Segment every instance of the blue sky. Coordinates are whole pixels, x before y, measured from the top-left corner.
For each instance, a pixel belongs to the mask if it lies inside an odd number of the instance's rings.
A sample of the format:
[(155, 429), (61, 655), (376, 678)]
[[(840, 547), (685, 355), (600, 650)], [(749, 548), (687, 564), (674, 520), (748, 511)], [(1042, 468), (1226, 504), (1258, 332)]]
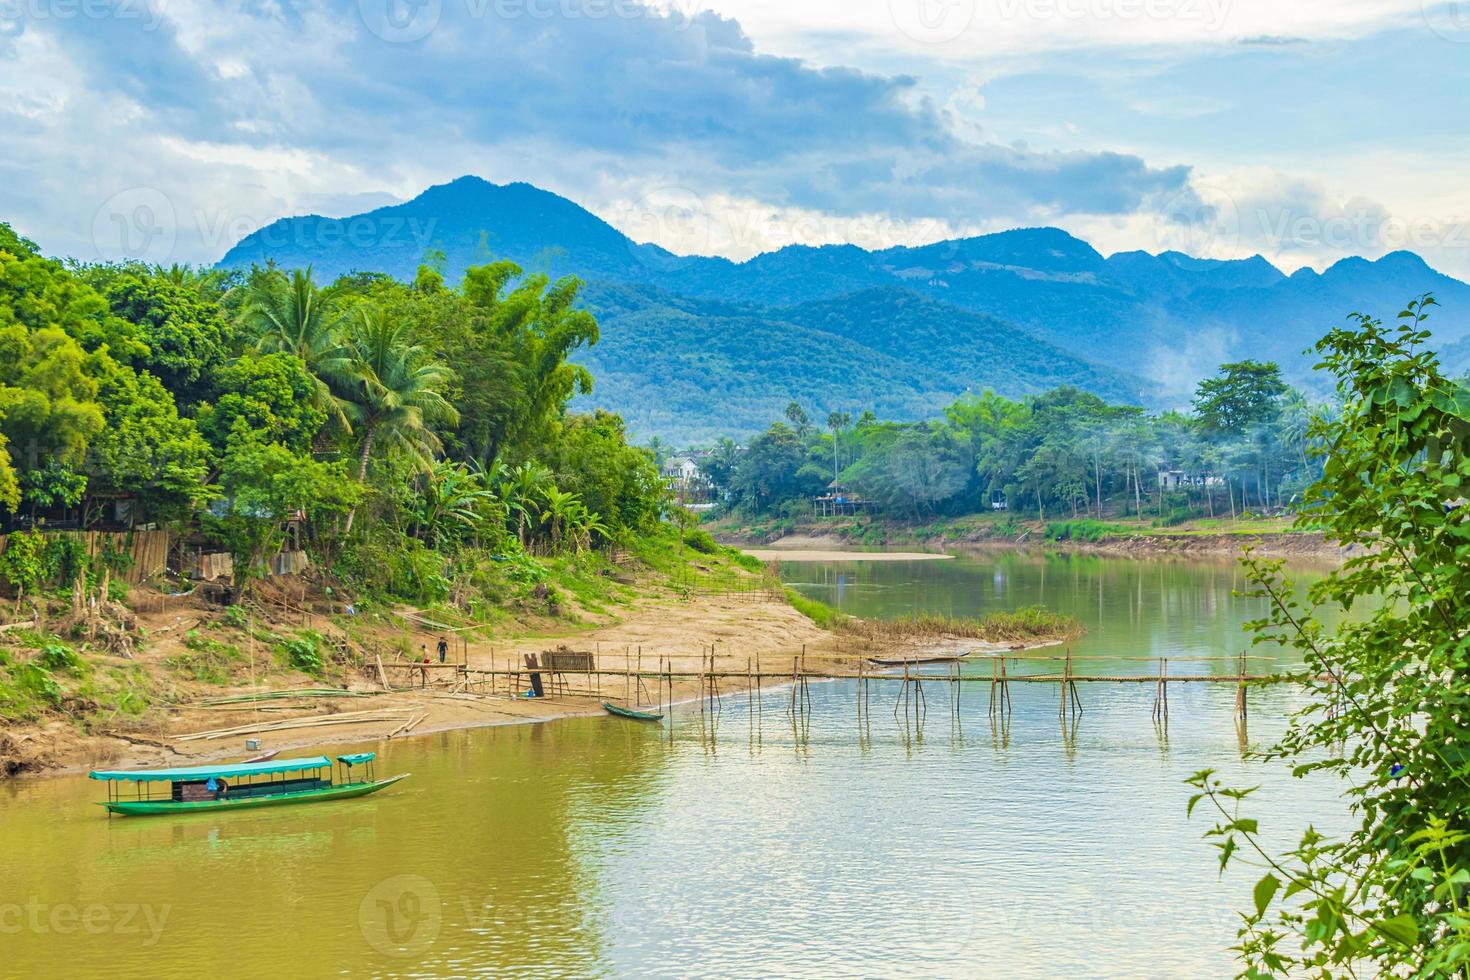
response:
[(0, 0), (0, 215), (55, 255), (203, 262), (216, 260), (237, 238), (285, 213), (352, 214), (465, 173), (534, 183), (572, 198), (643, 241), (740, 258), (789, 243), (853, 242), (876, 248), (1027, 225), (1057, 224), (1109, 251), (1138, 248), (1230, 257), (1260, 252), (1287, 269), (1408, 247), (1448, 273), (1470, 278), (1470, 186), (1463, 178), (1470, 126), (1470, 1), (1401, 0), (746, 0), (374, 0), (314, 4), (289, 0)]

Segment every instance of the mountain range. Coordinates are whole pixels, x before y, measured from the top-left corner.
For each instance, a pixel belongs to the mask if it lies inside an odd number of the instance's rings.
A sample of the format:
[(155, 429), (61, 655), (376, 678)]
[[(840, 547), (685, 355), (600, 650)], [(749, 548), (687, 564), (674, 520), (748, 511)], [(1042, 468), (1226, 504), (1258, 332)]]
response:
[(1239, 260), (1202, 259), (1175, 252), (1122, 252), (1107, 256), (1059, 228), (1036, 228), (873, 251), (854, 246), (790, 246), (738, 263), (719, 257), (683, 256), (632, 239), (573, 201), (525, 183), (499, 184), (465, 176), (404, 202), (345, 219), (308, 215), (281, 219), (239, 241), (219, 263), (229, 269), (271, 260), (288, 267), (311, 265), (322, 282), (350, 272), (374, 271), (409, 280), (431, 249), (443, 253), (445, 276), (455, 282), (469, 266), (508, 257), (527, 270), (583, 278), (583, 301), (600, 319), (602, 341), (579, 357), (597, 376), (597, 391), (582, 401), (622, 413), (636, 433), (684, 443), (749, 432), (767, 425), (793, 399), (813, 415), (870, 409), (887, 418), (920, 419), (967, 391), (991, 388), (1013, 397), (1071, 383), (1113, 400), (1159, 408), (1182, 406), (1198, 380), (1224, 361), (1246, 357), (1277, 360), (1294, 383), (1321, 390), (1306, 348), (1353, 311), (1391, 317), (1413, 296), (1432, 291), (1440, 302), (1430, 325), (1459, 370), (1470, 357), (1470, 285), (1435, 271), (1413, 252), (1395, 251), (1375, 260), (1347, 257), (1320, 273), (1306, 267), (1288, 276), (1259, 255)]

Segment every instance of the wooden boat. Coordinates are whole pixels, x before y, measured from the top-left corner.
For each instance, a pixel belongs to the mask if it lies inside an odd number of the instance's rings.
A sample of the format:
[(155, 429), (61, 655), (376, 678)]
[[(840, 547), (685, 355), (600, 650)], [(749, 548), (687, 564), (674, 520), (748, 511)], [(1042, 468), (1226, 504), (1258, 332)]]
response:
[[(361, 797), (377, 792), (407, 777), (406, 773), (378, 780), (374, 771), (375, 752), (337, 756), (334, 781), (334, 763), (325, 756), (155, 770), (102, 770), (89, 772), (90, 779), (108, 782), (109, 796), (103, 805), (110, 814), (150, 815), (243, 809)], [(168, 796), (152, 793), (161, 783), (170, 785)], [(131, 783), (134, 793), (127, 792)]]
[(270, 750), (248, 758), (241, 761), (241, 764), (249, 764), (265, 762), (273, 759), (279, 754), (279, 750)]
[(926, 654), (916, 654), (908, 656), (888, 657), (869, 657), (869, 662), (881, 666), (896, 667), (932, 664), (954, 663), (968, 658), (973, 651)]
[(662, 713), (645, 712), (603, 701), (602, 707), (611, 714), (616, 716), (635, 720), (648, 721), (659, 721), (664, 717)]

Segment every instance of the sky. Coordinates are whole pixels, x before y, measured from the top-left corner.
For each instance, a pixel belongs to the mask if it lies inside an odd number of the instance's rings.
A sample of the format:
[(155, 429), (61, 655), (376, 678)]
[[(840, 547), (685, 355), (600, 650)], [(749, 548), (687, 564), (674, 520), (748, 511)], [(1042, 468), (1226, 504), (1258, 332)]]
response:
[(1104, 251), (1173, 249), (1218, 259), (1262, 254), (1287, 271), (1408, 248), (1448, 274), (1470, 279), (1470, 0), (522, 0), (0, 0), (0, 217), (50, 253), (84, 260), (136, 258), (159, 262), (213, 263), (240, 237), (286, 214), (348, 215), (396, 201), (463, 174), (535, 184), (578, 202), (640, 241), (739, 260), (783, 245), (852, 242), (872, 249), (1035, 225), (1061, 226)]

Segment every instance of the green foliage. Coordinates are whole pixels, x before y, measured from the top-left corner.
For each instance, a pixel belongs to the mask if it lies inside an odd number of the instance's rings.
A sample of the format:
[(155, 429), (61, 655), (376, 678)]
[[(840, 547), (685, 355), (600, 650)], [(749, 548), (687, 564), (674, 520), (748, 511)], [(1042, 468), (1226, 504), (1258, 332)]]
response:
[(39, 700), (52, 707), (60, 706), (63, 694), (63, 690), (49, 669), (37, 659), (12, 665), (10, 671), (16, 688), (19, 693)]
[(321, 675), (323, 664), (317, 637), (304, 634), (299, 636), (285, 639), (280, 645), (280, 650), (287, 665), (294, 669), (313, 675)]
[(1279, 402), (1288, 391), (1277, 364), (1246, 360), (1239, 362), (1222, 364), (1217, 377), (1203, 380), (1198, 385), (1194, 405), (1201, 427), (1209, 434), (1240, 434), (1250, 426), (1274, 421), (1279, 413)]
[(702, 554), (714, 554), (722, 552), (722, 548), (708, 532), (702, 529), (697, 528), (684, 532), (683, 537), (684, 542), (693, 550)]
[(44, 537), (38, 531), (12, 533), (8, 536), (5, 549), (0, 555), (0, 576), (18, 593), (34, 592), (45, 581), (47, 568)]
[(1090, 519), (1075, 520), (1047, 523), (1045, 534), (1047, 539), (1057, 541), (1076, 541), (1097, 542), (1116, 535), (1130, 533), (1133, 529), (1123, 526)]
[(179, 417), (173, 397), (155, 376), (122, 367), (110, 374), (101, 386), (100, 400), (106, 410), (107, 426), (93, 442), (93, 459), (105, 484), (115, 490), (137, 495), (156, 516), (175, 517), (215, 494), (206, 486), (210, 468), (210, 447), (196, 429), (194, 420)]
[(267, 354), (246, 353), (223, 368), (219, 374), (219, 395), (212, 405), (204, 405), (199, 412), (199, 427), (217, 449), (223, 450), (238, 420), (243, 421), (247, 428), (298, 453), (306, 452), (328, 418), (328, 411), (320, 405), (317, 396), (318, 382), (295, 353), (285, 351)]
[[(1257, 641), (1282, 643), (1301, 653), (1308, 703), (1265, 757), (1289, 762), (1296, 774), (1339, 779), (1359, 827), (1340, 838), (1328, 838), (1309, 826), (1294, 849), (1276, 855), (1263, 843), (1256, 820), (1242, 813), (1253, 791), (1230, 788), (1208, 770), (1195, 775), (1190, 810), (1203, 802), (1218, 821), (1209, 833), (1223, 869), (1247, 854), (1269, 868), (1254, 890), (1254, 908), (1243, 915), (1238, 947), (1246, 975), (1462, 977), (1470, 966), (1470, 745), (1466, 742), (1470, 665), (1464, 597), (1470, 584), (1470, 509), (1464, 505), (1464, 488), (1470, 485), (1470, 391), (1444, 377), (1422, 325), (1434, 301), (1426, 297), (1404, 310), (1395, 329), (1363, 315), (1327, 335), (1317, 346), (1325, 368), (1336, 377), (1342, 415), (1313, 422), (1313, 434), (1325, 449), (1325, 472), (1306, 492), (1307, 513), (1336, 542), (1359, 549), (1341, 568), (1313, 585), (1303, 601), (1282, 574), (1281, 562), (1246, 558), (1252, 592), (1269, 611), (1254, 627)], [(1354, 611), (1348, 622), (1330, 630), (1318, 616), (1321, 609)]]
[[(882, 515), (915, 523), (942, 517), (993, 511), (1024, 512), (1040, 521), (1064, 515), (1103, 521), (1110, 515), (1165, 520), (1165, 489), (1176, 520), (1253, 510), (1273, 513), (1294, 505), (1321, 466), (1311, 457), (1311, 419), (1330, 409), (1312, 405), (1290, 390), (1267, 397), (1268, 412), (1252, 401), (1253, 422), (1236, 433), (1210, 429), (1201, 419), (1170, 413), (1150, 418), (1136, 407), (1109, 405), (1095, 395), (1073, 388), (1058, 388), (1016, 402), (989, 392), (960, 399), (945, 409), (943, 418), (921, 423), (883, 422), (867, 411), (853, 425), (847, 412), (830, 413), (827, 433), (808, 426), (804, 434), (779, 421), (742, 451), (727, 439), (704, 457), (700, 469), (728, 510), (810, 519), (811, 499), (835, 481), (843, 498), (856, 497)], [(1256, 387), (1278, 390), (1263, 380)]]
[(179, 270), (152, 268), (138, 264), (99, 267), (90, 277), (105, 296), (113, 313), (137, 327), (135, 335), (148, 351), (132, 361), (134, 367), (155, 376), (181, 405), (192, 405), (208, 398), (216, 383), (216, 373), (222, 368), (228, 355), (230, 329), (206, 279), (186, 276)]
[(823, 602), (809, 597), (788, 586), (784, 592), (787, 601), (791, 606), (818, 626), (824, 629), (833, 629), (847, 618)]
[(188, 652), (169, 657), (164, 662), (169, 669), (189, 679), (204, 683), (222, 685), (231, 682), (234, 670), (246, 659), (244, 653), (235, 646), (202, 635), (192, 629), (185, 635), (183, 643)]
[(74, 650), (59, 641), (52, 641), (43, 646), (35, 661), (50, 672), (59, 671), (74, 672), (82, 668), (82, 660)]

